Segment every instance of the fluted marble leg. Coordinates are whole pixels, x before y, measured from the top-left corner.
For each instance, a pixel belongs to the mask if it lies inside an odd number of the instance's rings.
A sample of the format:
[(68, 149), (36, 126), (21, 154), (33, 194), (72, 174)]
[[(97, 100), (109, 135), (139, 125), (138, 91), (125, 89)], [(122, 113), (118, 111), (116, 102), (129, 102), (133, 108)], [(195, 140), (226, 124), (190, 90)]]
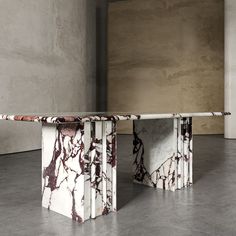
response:
[(133, 150), (134, 158), (133, 164), (134, 176), (134, 182), (144, 184), (152, 187), (175, 191), (177, 189), (179, 189), (192, 185), (192, 118), (176, 118), (174, 119), (167, 119), (145, 120), (134, 121), (134, 146)]
[(64, 215), (73, 219), (79, 222), (83, 222), (88, 219), (96, 217), (116, 210), (116, 167), (117, 163), (116, 146), (116, 123), (111, 121), (92, 122), (49, 125), (51, 124), (43, 124), (42, 133), (42, 205), (48, 209)]

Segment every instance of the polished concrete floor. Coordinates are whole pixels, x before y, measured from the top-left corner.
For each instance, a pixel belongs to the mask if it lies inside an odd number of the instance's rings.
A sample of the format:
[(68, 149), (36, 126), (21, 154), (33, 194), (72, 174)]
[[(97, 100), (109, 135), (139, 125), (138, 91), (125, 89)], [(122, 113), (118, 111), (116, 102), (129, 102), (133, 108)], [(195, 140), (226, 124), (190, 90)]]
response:
[(128, 135), (123, 135), (118, 138), (119, 151), (118, 156), (119, 160), (118, 173), (118, 204), (119, 210), (117, 214), (113, 213), (107, 216), (98, 218), (82, 224), (78, 224), (65, 217), (41, 208), (40, 201), (40, 186), (41, 152), (37, 151), (0, 156), (0, 236), (38, 236), (42, 235), (49, 236), (70, 236), (74, 235), (83, 236), (101, 235), (106, 236), (137, 236), (162, 236), (209, 235), (236, 236), (236, 140), (224, 140), (222, 136), (194, 136), (194, 186), (185, 190), (173, 192), (166, 192), (139, 185), (133, 184), (131, 175), (132, 151), (132, 137)]

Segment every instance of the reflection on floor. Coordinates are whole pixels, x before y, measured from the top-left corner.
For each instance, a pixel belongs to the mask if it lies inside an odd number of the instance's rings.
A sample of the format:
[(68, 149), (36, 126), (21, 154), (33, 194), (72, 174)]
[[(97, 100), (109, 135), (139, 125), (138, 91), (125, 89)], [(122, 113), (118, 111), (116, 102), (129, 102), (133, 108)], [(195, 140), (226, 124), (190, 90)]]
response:
[(0, 156), (0, 236), (23, 236), (42, 235), (69, 236), (73, 235), (80, 236), (106, 235), (113, 236), (120, 235), (125, 236), (140, 235), (151, 236), (156, 235), (160, 236), (197, 235), (236, 235), (236, 140), (224, 140), (221, 135), (209, 136), (194, 136), (194, 186), (187, 190), (172, 192), (166, 192), (139, 185), (133, 184), (131, 168), (132, 160), (132, 135), (120, 135), (118, 141), (119, 149), (118, 158), (118, 206), (119, 210), (117, 214), (112, 214), (92, 220), (80, 225), (60, 215), (41, 208), (40, 179), (41, 160), (40, 151), (36, 151)]

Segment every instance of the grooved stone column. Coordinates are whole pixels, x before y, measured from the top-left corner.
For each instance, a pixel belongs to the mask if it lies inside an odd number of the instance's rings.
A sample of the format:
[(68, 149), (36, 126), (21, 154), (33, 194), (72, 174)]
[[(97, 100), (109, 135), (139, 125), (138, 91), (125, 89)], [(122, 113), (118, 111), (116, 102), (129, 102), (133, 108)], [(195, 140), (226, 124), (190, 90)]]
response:
[(192, 185), (192, 160), (193, 156), (192, 139), (192, 118), (163, 119), (134, 121), (134, 145), (133, 149), (134, 159), (133, 164), (134, 178), (134, 182), (147, 185), (156, 188), (173, 191), (187, 187)]
[(112, 211), (116, 211), (117, 192), (116, 189), (117, 183), (116, 178), (117, 174), (116, 133), (116, 122), (110, 121), (98, 121), (96, 122), (73, 123), (63, 124), (43, 124), (42, 133), (42, 206), (63, 215), (71, 218), (80, 223), (91, 218), (95, 218), (101, 215), (105, 215)]
[(225, 138), (236, 138), (236, 42), (236, 0), (225, 0), (225, 110), (231, 112), (231, 116), (225, 117)]

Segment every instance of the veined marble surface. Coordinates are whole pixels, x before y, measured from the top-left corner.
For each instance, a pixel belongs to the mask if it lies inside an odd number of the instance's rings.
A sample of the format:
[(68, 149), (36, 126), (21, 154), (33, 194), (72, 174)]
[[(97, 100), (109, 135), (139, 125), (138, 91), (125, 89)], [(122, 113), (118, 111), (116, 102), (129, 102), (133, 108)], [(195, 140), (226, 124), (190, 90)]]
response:
[(133, 151), (134, 159), (133, 163), (134, 177), (135, 182), (147, 185), (156, 188), (174, 191), (182, 188), (191, 186), (193, 182), (192, 173), (193, 145), (192, 147), (192, 117), (187, 118), (165, 119), (158, 119), (146, 121), (134, 121), (134, 146)]
[(121, 112), (106, 112), (102, 113), (88, 112), (75, 112), (71, 113), (64, 113), (50, 114), (46, 114), (38, 115), (40, 114), (18, 115), (14, 115), (0, 114), (0, 120), (26, 121), (36, 122), (51, 123), (63, 123), (67, 122), (71, 123), (75, 122), (98, 121), (105, 121), (112, 120), (110, 121), (123, 120), (128, 120), (151, 119), (175, 118), (193, 117), (223, 116), (232, 114), (229, 112), (207, 112), (185, 113), (168, 113), (164, 114), (158, 113), (150, 113), (152, 114), (144, 113), (136, 114)]
[(116, 147), (116, 122), (109, 121), (103, 122), (91, 122), (72, 124), (43, 124), (42, 133), (42, 206), (56, 212), (71, 218), (80, 223), (91, 218), (95, 218), (101, 215), (105, 215), (112, 211), (116, 211), (116, 195), (116, 175), (117, 162)]

